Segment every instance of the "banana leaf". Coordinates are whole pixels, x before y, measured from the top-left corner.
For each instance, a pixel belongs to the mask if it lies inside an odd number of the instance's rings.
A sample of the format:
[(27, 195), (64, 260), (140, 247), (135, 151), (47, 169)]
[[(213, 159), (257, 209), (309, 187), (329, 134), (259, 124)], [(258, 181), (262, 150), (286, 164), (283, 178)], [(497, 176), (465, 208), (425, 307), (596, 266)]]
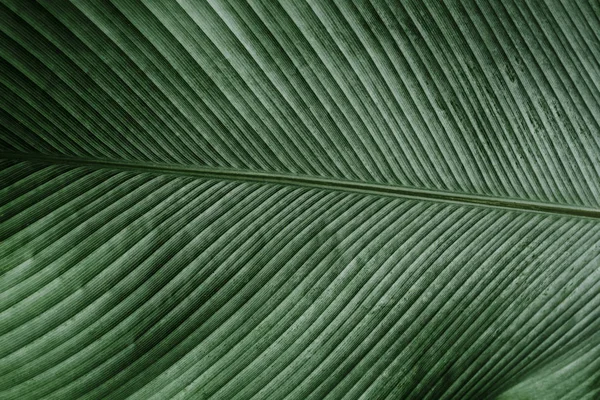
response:
[(4, 0), (0, 1), (0, 399), (600, 399), (600, 3), (595, 0), (278, 0), (85, 0)]

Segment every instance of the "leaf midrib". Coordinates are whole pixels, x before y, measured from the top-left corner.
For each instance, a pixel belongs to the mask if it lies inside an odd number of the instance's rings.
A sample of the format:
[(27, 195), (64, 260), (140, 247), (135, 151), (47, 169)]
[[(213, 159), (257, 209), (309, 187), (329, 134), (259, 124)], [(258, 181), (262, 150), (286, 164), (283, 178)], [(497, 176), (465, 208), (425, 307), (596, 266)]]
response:
[(35, 154), (6, 152), (0, 152), (0, 159), (36, 162), (46, 164), (53, 164), (95, 168), (108, 168), (117, 170), (154, 173), (197, 178), (287, 185), (381, 196), (467, 205), (483, 207), (508, 209), (520, 211), (569, 216), (583, 218), (600, 219), (600, 209), (529, 200), (450, 192), (439, 190), (415, 188), (397, 185), (363, 182), (358, 181), (270, 172), (262, 172), (246, 170), (162, 163), (118, 160), (93, 159)]

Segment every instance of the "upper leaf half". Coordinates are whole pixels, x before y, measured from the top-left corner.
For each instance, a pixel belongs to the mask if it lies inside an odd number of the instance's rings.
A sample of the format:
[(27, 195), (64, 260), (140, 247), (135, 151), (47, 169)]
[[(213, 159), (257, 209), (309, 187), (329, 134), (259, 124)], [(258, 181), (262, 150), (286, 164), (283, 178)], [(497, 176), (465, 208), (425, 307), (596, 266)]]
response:
[(119, 1), (41, 2), (4, 1), (0, 8), (3, 63), (0, 76), (3, 94), (0, 149), (11, 152), (196, 165), (319, 176), (448, 191), (598, 207), (600, 200), (600, 89), (597, 78), (600, 73), (598, 4), (542, 2), (335, 1), (231, 2), (218, 0), (166, 2), (149, 0), (140, 2)]

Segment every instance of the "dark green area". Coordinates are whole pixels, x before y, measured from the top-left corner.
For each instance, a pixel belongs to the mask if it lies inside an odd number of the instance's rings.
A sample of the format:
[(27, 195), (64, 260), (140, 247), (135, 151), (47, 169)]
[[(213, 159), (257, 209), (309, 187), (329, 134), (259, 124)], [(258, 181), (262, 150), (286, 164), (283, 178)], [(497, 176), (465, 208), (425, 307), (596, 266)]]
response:
[(221, 399), (596, 399), (600, 394), (600, 5), (596, 0), (499, 1), (339, 0), (22, 1), (1, 0), (0, 5), (0, 399), (216, 398)]

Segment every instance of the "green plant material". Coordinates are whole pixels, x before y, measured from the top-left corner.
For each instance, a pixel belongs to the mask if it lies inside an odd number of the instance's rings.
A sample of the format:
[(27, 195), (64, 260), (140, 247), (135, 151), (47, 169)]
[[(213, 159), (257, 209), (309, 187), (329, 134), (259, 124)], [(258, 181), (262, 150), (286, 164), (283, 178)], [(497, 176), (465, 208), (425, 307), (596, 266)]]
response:
[(398, 1), (370, 0), (51, 1), (2, 0), (0, 10), (0, 399), (159, 399), (182, 398), (249, 399), (597, 399), (600, 394), (600, 5), (595, 1)]

